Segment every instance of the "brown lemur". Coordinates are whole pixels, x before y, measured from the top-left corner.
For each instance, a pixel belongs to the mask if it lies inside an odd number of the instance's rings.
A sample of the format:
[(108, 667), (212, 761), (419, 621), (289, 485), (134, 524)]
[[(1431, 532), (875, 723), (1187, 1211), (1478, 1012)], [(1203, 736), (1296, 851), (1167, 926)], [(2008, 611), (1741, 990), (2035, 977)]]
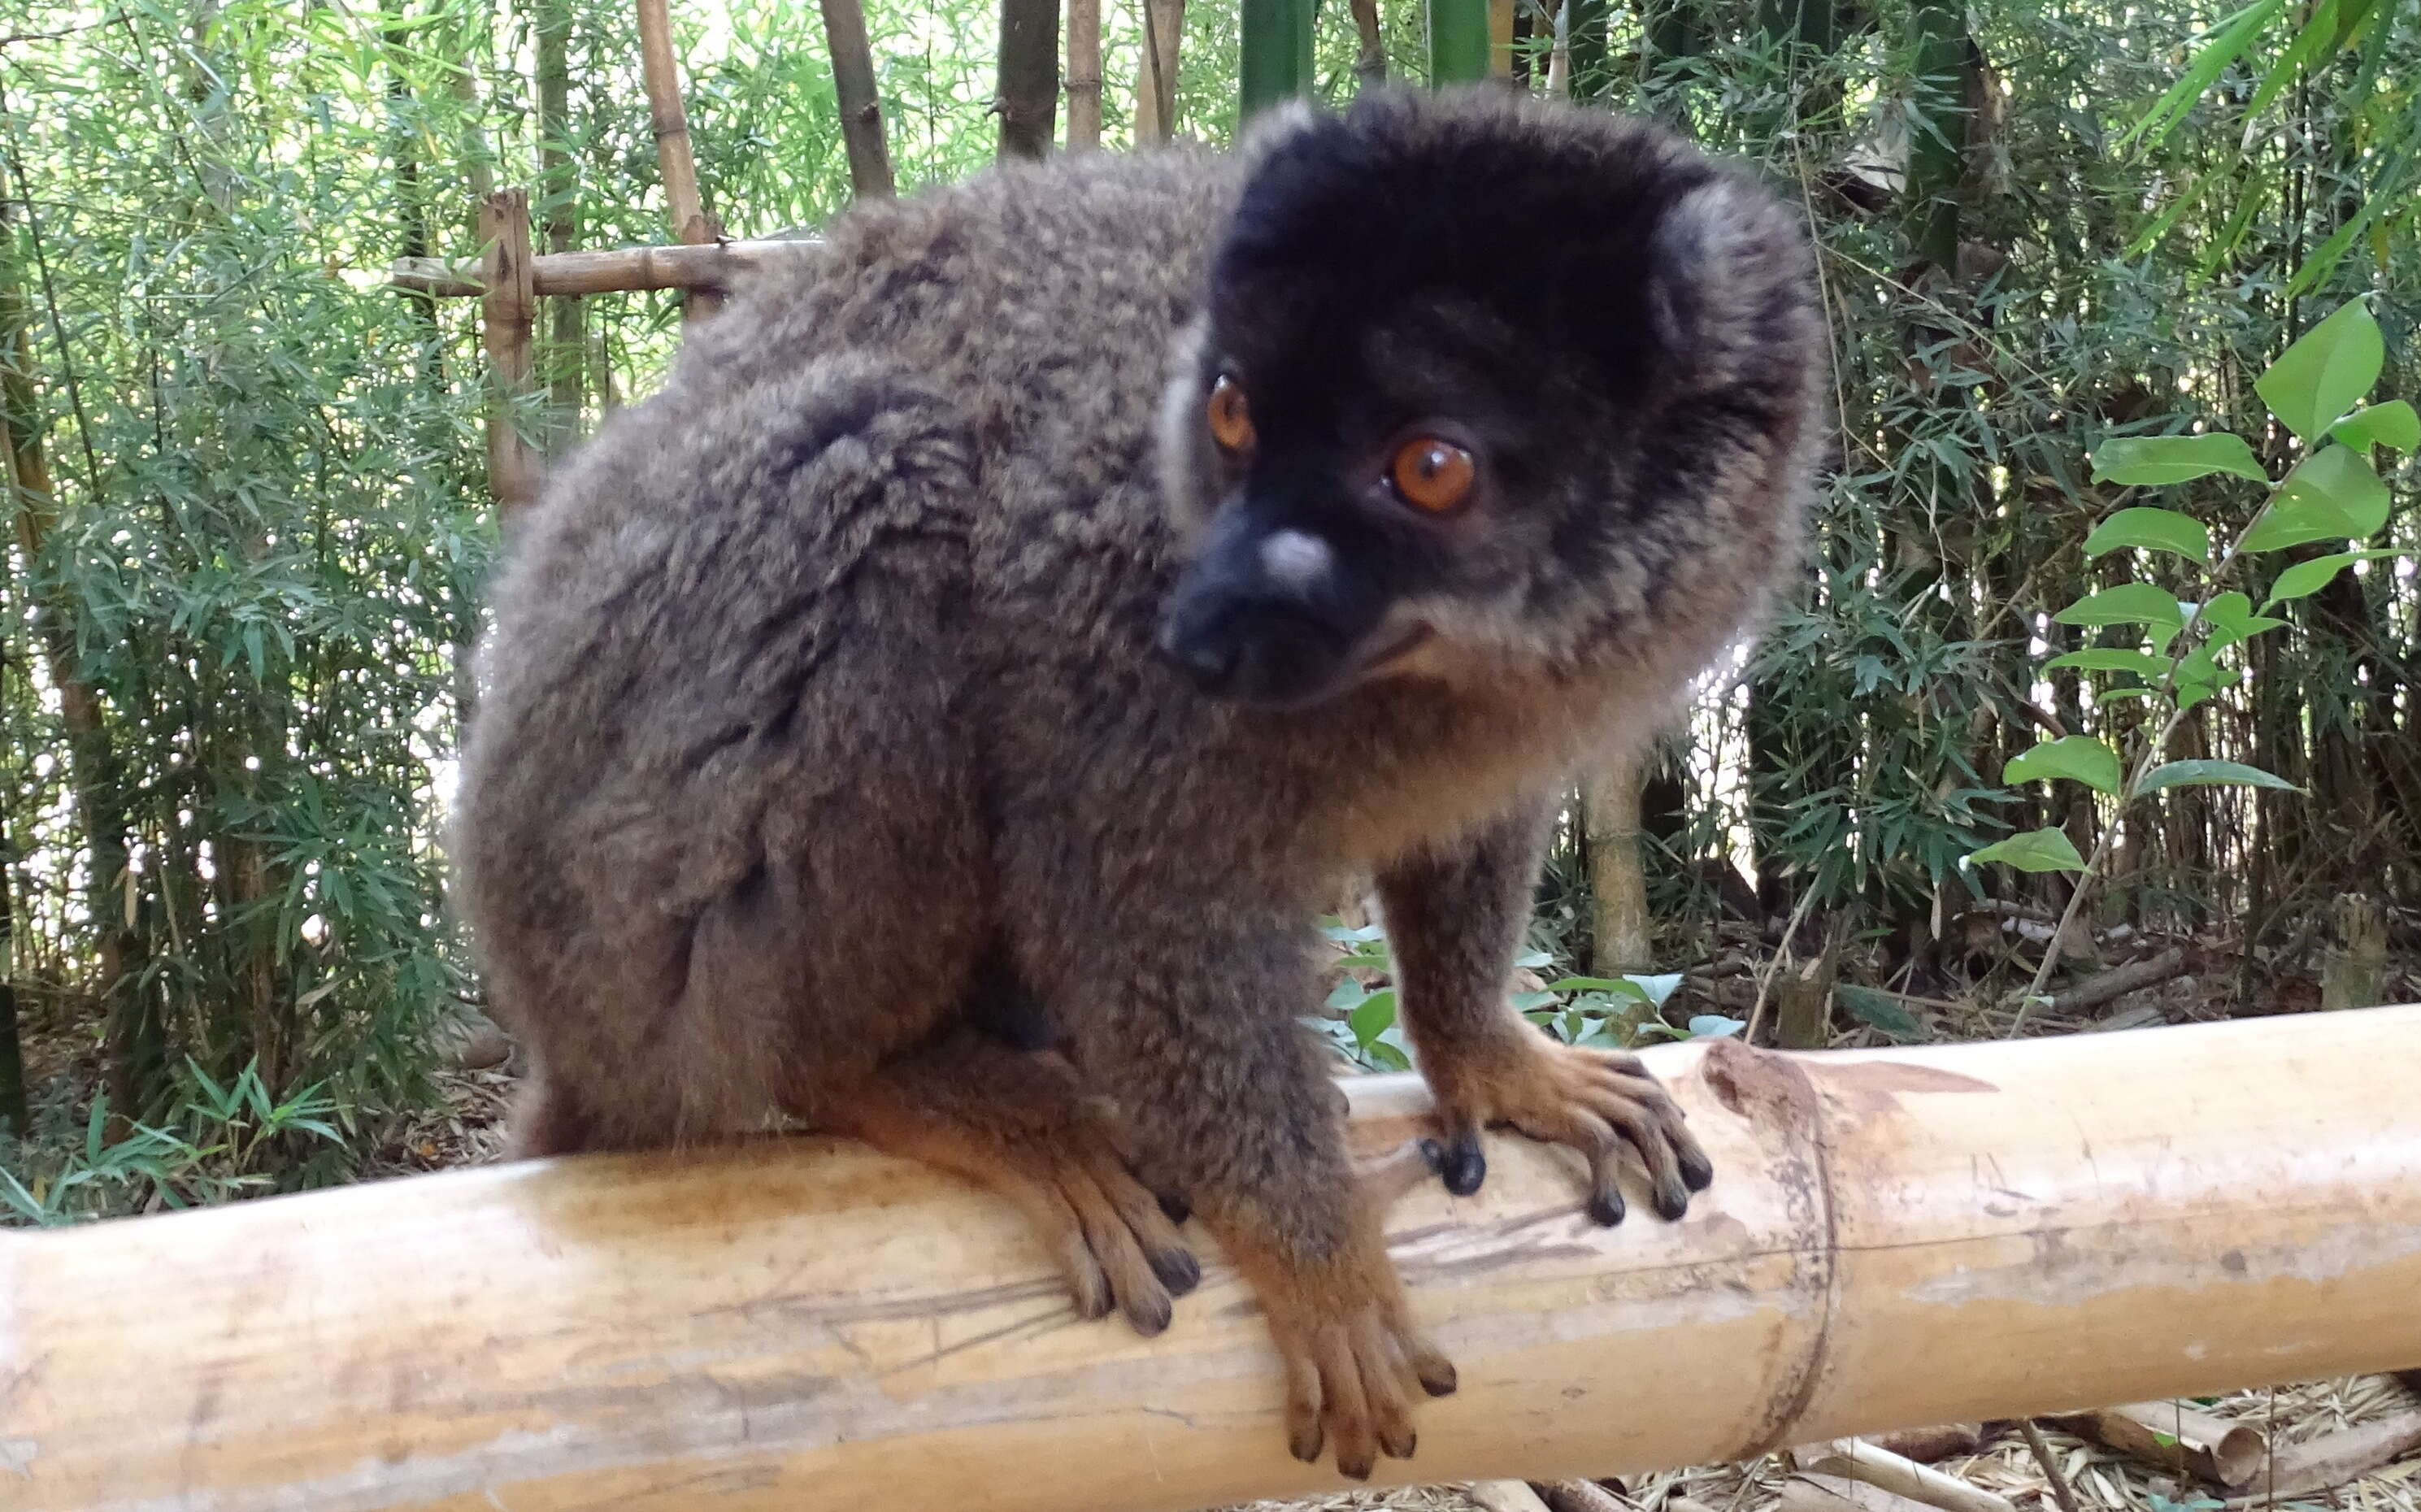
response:
[(1649, 125), (1485, 91), (1368, 94), (1340, 115), (1276, 110), (1232, 153), (1078, 154), (842, 214), (825, 238), (695, 330), (664, 391), (612, 419), (524, 522), (500, 581), (454, 836), (463, 906), (495, 1005), (533, 1068), (515, 1116), (521, 1153), (656, 1146), (746, 1133), (781, 1115), (948, 1166), (1011, 1197), (1037, 1225), (1089, 1317), (1115, 1305), (1149, 1333), (1198, 1274), (1157, 1193), (1180, 1194), (1256, 1288), (1284, 1363), (1290, 1448), (1357, 1475), (1413, 1450), (1412, 1402), (1453, 1388), (1454, 1368), (1415, 1326), (1381, 1237), (1382, 1191), (1348, 1164), (1334, 1094), (1297, 1023), (1316, 1005), (1314, 911), (1350, 872), (1374, 872), (1401, 975), (1401, 1018), (1439, 1107), (1448, 1187), (1478, 1186), (1480, 1126), (1503, 1125), (1584, 1152), (1596, 1220), (1619, 1218), (1621, 1151), (1635, 1151), (1658, 1212), (1677, 1218), (1710, 1172), (1674, 1104), (1631, 1057), (1561, 1047), (1508, 1007), (1507, 987), (1553, 810), (1577, 766), (1656, 727), (1796, 565), (1823, 345), (1804, 232), (1765, 191)]

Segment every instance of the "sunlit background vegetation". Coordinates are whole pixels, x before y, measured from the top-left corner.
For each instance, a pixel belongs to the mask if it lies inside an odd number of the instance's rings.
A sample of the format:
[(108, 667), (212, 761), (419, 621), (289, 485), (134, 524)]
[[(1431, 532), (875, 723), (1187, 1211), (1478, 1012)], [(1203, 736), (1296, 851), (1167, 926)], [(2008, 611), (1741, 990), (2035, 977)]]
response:
[[(420, 298), (387, 286), (396, 257), (475, 258), (477, 194), (530, 185), (542, 251), (670, 240), (629, 0), (4, 0), (0, 11), (0, 305), (13, 526), (0, 585), (0, 1211), (47, 1221), (343, 1179), (394, 1162), (402, 1130), (441, 1097), (445, 1029), (479, 1001), (446, 912), (437, 835), (496, 526), (485, 491), (477, 301)], [(2300, 452), (2252, 392), (2264, 366), (2322, 315), (2359, 299), (2386, 336), (2381, 398), (2410, 394), (2421, 279), (2412, 170), (2421, 145), (2421, 2), (2260, 0), (2241, 10), (2081, 0), (1570, 0), (1568, 62), (1553, 64), (1554, 15), (1522, 0), (1513, 86), (1657, 115), (1765, 167), (1814, 221), (1835, 343), (1839, 430), (1811, 574), (1759, 652), (1727, 672), (1635, 786), (1652, 932), (1604, 922), (1581, 806), (1542, 886), (1537, 970), (1664, 973), (1665, 1017), (1755, 1016), (1775, 984), (1824, 962), (1824, 1037), (2006, 1032), (2067, 886), (2064, 879), (1960, 864), (2007, 833), (2057, 825), (2090, 853), (2117, 809), (2077, 782), (2004, 784), (2003, 765), (2048, 733), (2144, 739), (2135, 674), (2041, 664), (2133, 632), (2058, 625), (2049, 616), (2091, 588), (2175, 571), (2172, 558), (2083, 552), (2094, 522), (2151, 492), (2092, 480), (2088, 454), (2109, 438), (2234, 429), (2275, 477)], [(2354, 932), (2410, 946), (2421, 899), (2420, 597), (2402, 565), (2377, 560), (2282, 609), (2294, 632), (2250, 641), (2163, 754), (2245, 760), (2303, 789), (2180, 787), (2129, 807), (2074, 952), (2082, 974), (2157, 939), (2192, 950), (2193, 1013), (2299, 1003)], [(707, 205), (733, 237), (812, 230), (851, 193), (820, 8), (795, 0), (678, 0), (672, 10)], [(903, 191), (978, 171), (995, 156), (995, 0), (865, 0), (887, 143)], [(559, 449), (657, 379), (680, 333), (677, 295), (620, 293), (550, 306), (539, 321), (546, 444)], [(1239, 117), (1237, 0), (1187, 0), (1174, 127), (1224, 142)], [(1140, 0), (1101, 5), (1104, 145), (1132, 144), (1143, 32)], [(1347, 5), (1318, 8), (1317, 92), (1342, 101), (1369, 71)], [(2266, 491), (2221, 473), (2159, 493), (2227, 538)], [(1419, 5), (1380, 0), (1386, 70), (1420, 81), (1429, 51)], [(2410, 463), (2382, 453), (2398, 507), (2379, 545), (2412, 545)], [(2320, 545), (2246, 561), (2236, 585), (2258, 602), (2275, 573)], [(1362, 1008), (1384, 963), (1366, 938), (1337, 1013)], [(1626, 819), (1600, 834), (1600, 878), (1620, 870)]]

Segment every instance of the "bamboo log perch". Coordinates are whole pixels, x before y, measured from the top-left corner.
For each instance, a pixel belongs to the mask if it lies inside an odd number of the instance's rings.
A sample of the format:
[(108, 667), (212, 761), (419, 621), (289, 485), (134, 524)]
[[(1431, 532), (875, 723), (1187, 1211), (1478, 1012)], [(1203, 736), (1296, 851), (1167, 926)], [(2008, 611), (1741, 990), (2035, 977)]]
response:
[[(860, 1148), (766, 1141), (730, 1150), (486, 1168), (0, 1240), (0, 1482), (20, 1512), (192, 1508), (751, 1509), (920, 1504), (974, 1512), (1172, 1512), (1335, 1484), (1284, 1452), (1275, 1357), (1245, 1290), (1203, 1239), (1207, 1279), (1159, 1339), (1076, 1320), (1037, 1243), (1007, 1205)], [(1589, 1224), (1567, 1152), (1496, 1138), (1487, 1187), (1468, 1200), (1428, 1188), (1397, 1209), (1390, 1229), (1414, 1307), (1461, 1367), (1461, 1392), (1422, 1410), (1419, 1457), (1382, 1468), (1397, 1481), (1615, 1474), (1901, 1426), (2023, 1415), (2410, 1366), (2421, 1345), (2421, 1102), (2410, 1088), (2421, 1008), (2406, 1007), (2054, 1039), (1791, 1056), (1700, 1042), (1649, 1052), (1715, 1161), (1719, 1177), (1680, 1224)], [(1358, 1139), (1383, 1147), (1417, 1127), (1426, 1099), (1410, 1077), (1352, 1083)]]

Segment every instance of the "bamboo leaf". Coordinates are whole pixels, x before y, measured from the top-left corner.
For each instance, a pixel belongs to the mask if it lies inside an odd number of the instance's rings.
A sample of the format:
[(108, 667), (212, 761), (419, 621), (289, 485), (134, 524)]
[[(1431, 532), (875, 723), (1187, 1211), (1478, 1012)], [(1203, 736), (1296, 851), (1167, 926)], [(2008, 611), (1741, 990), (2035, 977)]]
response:
[(2258, 117), (2285, 88), (2324, 54), (2342, 44), (2343, 29), (2340, 24), (2340, 0), (2320, 0), (2269, 70), (2243, 109), (2245, 124), (2244, 144), (2249, 147), (2258, 137)]
[(2136, 124), (2119, 136), (2115, 145), (2122, 147), (2141, 135), (2147, 147), (2157, 146), (2182, 121), (2194, 103), (2284, 9), (2284, 0), (2257, 0), (2205, 34), (2209, 39), (2178, 80)]
[(2206, 525), (2175, 510), (2152, 507), (2132, 507), (2119, 510), (2101, 522), (2088, 537), (2083, 551), (2089, 560), (2115, 550), (2133, 548), (2167, 552), (2203, 564), (2209, 562), (2210, 534)]
[(2281, 422), (2306, 443), (2315, 443), (2375, 384), (2383, 363), (2383, 343), (2376, 322), (2360, 301), (2348, 303), (2304, 335), (2256, 382), (2256, 391)]
[(1966, 859), (1969, 863), (1998, 862), (2030, 872), (2065, 871), (2085, 871), (2085, 863), (2063, 830), (2045, 828), (2011, 836), (1970, 853)]
[(2116, 438), (2105, 442), (2093, 453), (2093, 479), (2131, 485), (2163, 485), (2187, 481), (2221, 471), (2264, 483), (2270, 479), (2242, 438), (2226, 430), (2183, 436)]

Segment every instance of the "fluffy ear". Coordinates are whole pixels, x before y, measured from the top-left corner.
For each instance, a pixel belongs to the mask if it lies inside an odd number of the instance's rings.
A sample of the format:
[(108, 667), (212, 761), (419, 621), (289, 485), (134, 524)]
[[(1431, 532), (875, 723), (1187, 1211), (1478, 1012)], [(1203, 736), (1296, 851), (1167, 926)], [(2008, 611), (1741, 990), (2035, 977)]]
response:
[(1749, 374), (1761, 353), (1795, 349), (1805, 340), (1811, 253), (1798, 218), (1761, 187), (1726, 170), (1685, 192), (1667, 208), (1650, 233), (1645, 273), (1647, 316), (1667, 376), (1684, 392), (1703, 392), (1735, 383)]

